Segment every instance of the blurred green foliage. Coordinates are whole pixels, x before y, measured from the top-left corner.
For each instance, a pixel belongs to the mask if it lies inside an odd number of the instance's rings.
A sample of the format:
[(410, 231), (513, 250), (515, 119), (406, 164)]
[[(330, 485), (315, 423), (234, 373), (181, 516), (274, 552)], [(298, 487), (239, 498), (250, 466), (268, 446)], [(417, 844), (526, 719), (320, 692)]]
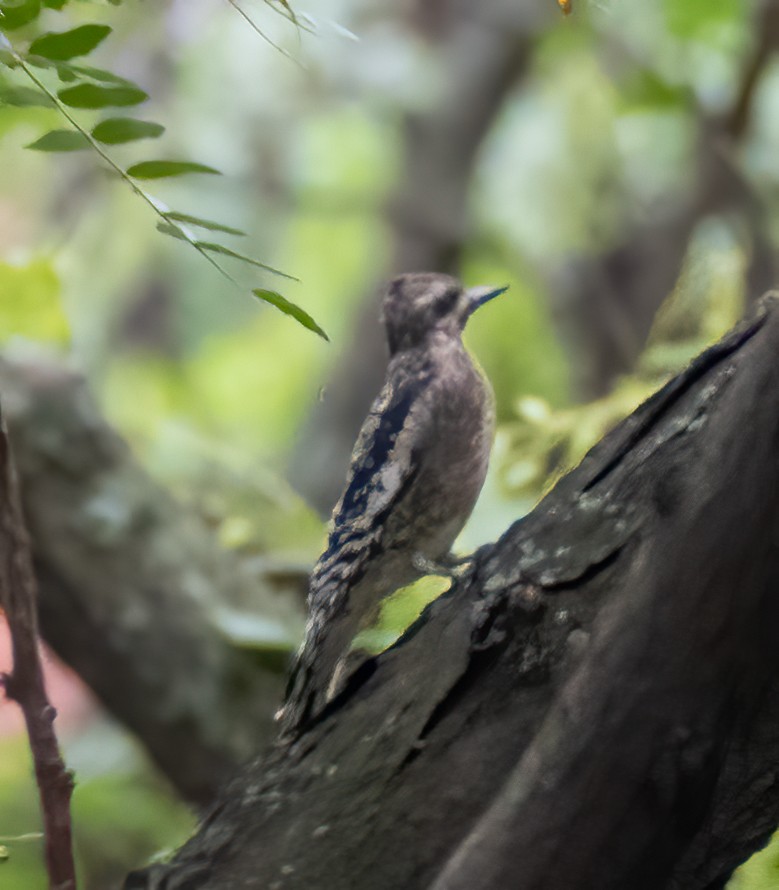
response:
[(412, 584), (397, 591), (382, 603), (380, 614), (374, 625), (360, 632), (354, 639), (351, 645), (352, 650), (362, 650), (374, 654), (378, 654), (393, 644), (405, 629), (413, 623), (427, 605), (446, 592), (451, 586), (451, 578), (442, 576), (427, 575)]
[[(100, 890), (119, 885), (128, 871), (164, 850), (182, 843), (194, 827), (194, 817), (149, 775), (138, 772), (138, 759), (131, 760), (136, 768), (127, 772), (114, 768), (112, 772), (77, 779), (73, 800), (74, 837), (80, 886)], [(44, 866), (38, 800), (26, 740), (21, 737), (0, 739), (0, 836), (7, 851), (7, 859), (0, 863), (0, 885), (5, 890), (45, 890), (48, 884)]]
[(676, 288), (659, 310), (647, 345), (634, 374), (621, 380), (608, 395), (594, 402), (555, 409), (547, 400), (535, 395), (523, 395), (515, 400), (515, 419), (505, 424), (502, 431), (509, 441), (508, 452), (502, 469), (504, 484), (508, 490), (534, 500), (551, 487), (563, 473), (575, 466), (589, 449), (610, 429), (683, 368), (700, 352), (722, 336), (737, 322), (744, 312), (744, 256), (733, 233), (726, 225), (710, 223), (701, 226), (691, 245)]
[(59, 279), (49, 259), (37, 258), (26, 264), (16, 265), (0, 261), (0, 293), (14, 296), (0, 301), (0, 340), (18, 336), (60, 344), (68, 343), (70, 333), (69, 325), (61, 301), (61, 291)]
[(779, 884), (779, 835), (770, 844), (761, 851), (751, 857), (744, 865), (739, 868), (727, 886), (728, 890), (774, 890)]
[[(283, 292), (322, 323), (333, 345), (309, 336), (274, 310), (242, 297), (190, 250), (155, 233), (153, 213), (102, 175), (88, 153), (25, 152), (22, 148), (63, 123), (54, 110), (30, 105), (36, 96), (7, 90), (26, 83), (19, 71), (0, 67), (0, 338), (26, 337), (58, 345), (84, 369), (110, 420), (120, 428), (153, 473), (194, 505), (218, 530), (224, 543), (241, 551), (314, 561), (325, 528), (282, 478), (293, 437), (349, 339), (359, 302), (391, 257), (384, 203), (401, 175), (405, 112), (436, 101), (436, 59), (393, 7), (364, 0), (321, 0), (312, 36), (268, 11), (253, 16), (268, 36), (304, 65), (296, 65), (264, 45), (229, 5), (205, 0), (123, 5), (118, 11), (91, 3), (44, 2), (39, 21), (12, 33), (19, 47), (44, 31), (88, 24), (98, 16), (113, 28), (109, 45), (95, 47), (95, 64), (135, 83), (151, 96), (142, 117), (164, 122), (170, 156), (211, 160), (227, 176), (154, 181), (154, 199), (186, 216), (222, 220), (248, 234), (228, 247), (261, 257), (298, 277)], [(696, 231), (678, 284), (659, 317), (637, 370), (594, 404), (572, 405), (569, 382), (576, 376), (550, 310), (548, 270), (569, 256), (594, 256), (618, 242), (624, 231), (689, 192), (695, 168), (697, 120), (725, 110), (739, 88), (737, 74), (753, 32), (754, 4), (745, 0), (675, 0), (638, 4), (578, 1), (572, 16), (537, 37), (529, 74), (504, 108), (481, 150), (469, 198), (473, 220), (460, 271), (466, 283), (511, 284), (510, 291), (472, 319), (465, 338), (495, 387), (500, 428), (490, 477), (459, 547), (464, 551), (493, 537), (519, 516), (608, 429), (733, 323), (743, 307), (748, 247), (727, 218), (712, 216)], [(190, 817), (152, 786), (117, 771), (79, 781), (75, 802), (79, 858), (87, 889), (103, 890), (112, 875), (184, 836)], [(779, 78), (768, 73), (742, 162), (764, 200), (771, 230), (778, 232)], [(37, 805), (22, 740), (3, 741), (0, 753), (0, 836), (37, 831)], [(382, 649), (449, 581), (431, 578), (389, 600), (376, 627), (357, 643)], [(43, 886), (39, 844), (4, 842), (12, 857), (0, 869), (0, 887), (22, 890)], [(777, 884), (777, 854), (770, 847), (741, 870), (732, 887), (753, 890)], [(140, 158), (117, 141), (109, 150), (123, 170)], [(250, 292), (257, 282), (240, 264), (232, 273)], [(69, 86), (48, 69), (40, 74), (54, 90)], [(361, 33), (361, 43), (329, 24), (331, 19)]]

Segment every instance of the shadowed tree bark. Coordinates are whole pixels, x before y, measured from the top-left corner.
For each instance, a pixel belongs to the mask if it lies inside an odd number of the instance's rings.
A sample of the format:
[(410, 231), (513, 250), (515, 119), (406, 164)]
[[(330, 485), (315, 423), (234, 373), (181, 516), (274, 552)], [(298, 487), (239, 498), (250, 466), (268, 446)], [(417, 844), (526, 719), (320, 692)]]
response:
[(514, 524), (496, 544), (480, 548), (467, 575), (431, 606), (395, 647), (369, 662), (324, 716), (297, 739), (280, 739), (225, 789), (198, 832), (170, 863), (130, 875), (126, 887), (207, 890), (242, 888), (377, 888), (603, 890), (721, 887), (736, 865), (763, 843), (779, 820), (779, 791), (772, 779), (779, 736), (779, 587), (779, 304), (770, 300), (749, 320), (700, 357), (612, 432), (527, 517)]

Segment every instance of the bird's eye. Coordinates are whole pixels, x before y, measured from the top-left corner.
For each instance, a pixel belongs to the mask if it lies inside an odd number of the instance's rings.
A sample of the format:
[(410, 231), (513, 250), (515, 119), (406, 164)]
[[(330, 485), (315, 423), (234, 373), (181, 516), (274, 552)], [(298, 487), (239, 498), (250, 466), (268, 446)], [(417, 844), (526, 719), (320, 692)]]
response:
[(454, 308), (457, 302), (459, 295), (459, 291), (454, 288), (450, 288), (445, 292), (437, 302), (435, 306), (435, 312), (438, 317), (442, 317), (450, 313)]

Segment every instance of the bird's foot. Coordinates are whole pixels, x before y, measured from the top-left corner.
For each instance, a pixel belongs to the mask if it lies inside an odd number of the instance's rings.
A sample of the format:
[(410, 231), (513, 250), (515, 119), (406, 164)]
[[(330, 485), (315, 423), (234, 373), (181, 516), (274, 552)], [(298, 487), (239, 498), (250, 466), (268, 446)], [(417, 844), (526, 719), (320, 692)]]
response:
[(412, 557), (413, 567), (425, 575), (436, 575), (456, 579), (461, 577), (469, 570), (473, 563), (472, 556), (458, 557), (449, 552), (436, 561), (419, 552), (415, 552)]

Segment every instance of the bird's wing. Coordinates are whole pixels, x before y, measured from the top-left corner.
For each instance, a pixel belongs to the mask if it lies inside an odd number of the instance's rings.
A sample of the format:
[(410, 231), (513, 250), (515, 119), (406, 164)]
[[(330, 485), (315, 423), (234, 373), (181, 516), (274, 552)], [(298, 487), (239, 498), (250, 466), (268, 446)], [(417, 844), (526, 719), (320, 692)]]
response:
[(353, 452), (345, 489), (334, 511), (327, 548), (320, 558), (312, 574), (309, 592), (309, 616), (305, 640), (298, 654), (289, 679), (285, 704), (279, 715), (285, 730), (290, 732), (326, 704), (328, 685), (337, 662), (353, 636), (360, 617), (348, 601), (350, 591), (363, 575), (370, 560), (383, 546), (382, 535), (387, 517), (412, 484), (418, 472), (422, 444), (419, 432), (428, 426), (424, 421), (426, 399), (421, 397), (431, 374), (424, 368), (414, 373), (392, 374), (374, 403), (363, 425)]
[(421, 451), (420, 433), (427, 425), (422, 417), (426, 400), (420, 397), (428, 384), (430, 373), (424, 368), (416, 373), (405, 375), (391, 375), (372, 407), (363, 425), (353, 452), (346, 487), (334, 511), (328, 545), (313, 573), (310, 591), (309, 607), (312, 615), (322, 606), (335, 607), (341, 604), (331, 602), (361, 577), (370, 558), (380, 548), (386, 518), (410, 487), (418, 471)]

